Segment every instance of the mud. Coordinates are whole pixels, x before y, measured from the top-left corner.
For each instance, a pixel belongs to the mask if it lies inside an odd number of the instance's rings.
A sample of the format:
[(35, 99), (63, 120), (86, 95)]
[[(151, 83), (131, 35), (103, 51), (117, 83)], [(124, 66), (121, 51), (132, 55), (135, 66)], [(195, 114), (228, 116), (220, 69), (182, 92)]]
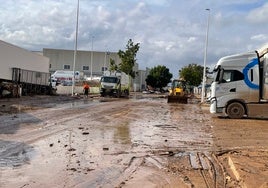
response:
[(25, 97), (18, 99), (0, 99), (0, 187), (263, 187), (268, 187), (268, 131), (267, 120), (253, 119), (232, 120), (224, 117), (212, 116), (208, 111), (208, 106), (199, 104), (194, 100), (189, 104), (169, 104), (164, 96), (158, 96), (134, 94), (128, 99), (100, 98), (96, 95), (86, 99), (82, 97), (56, 96), (45, 96)]

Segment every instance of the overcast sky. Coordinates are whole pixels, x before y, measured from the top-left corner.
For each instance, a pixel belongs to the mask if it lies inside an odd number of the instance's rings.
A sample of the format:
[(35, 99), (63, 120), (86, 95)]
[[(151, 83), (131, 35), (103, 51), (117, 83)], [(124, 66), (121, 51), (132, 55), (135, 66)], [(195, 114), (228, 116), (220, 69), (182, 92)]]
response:
[[(116, 52), (120, 49), (124, 50), (129, 38), (136, 43), (140, 43), (140, 48), (137, 57), (140, 69), (150, 68), (160, 65), (165, 65), (176, 78), (178, 70), (191, 63), (203, 64), (208, 15), (210, 14), (208, 41), (207, 62), (208, 67), (214, 65), (220, 57), (232, 54), (254, 50), (259, 48), (268, 42), (268, 0), (262, 0), (149, 0), (80, 0), (79, 28), (78, 41), (78, 50), (91, 50), (93, 41), (93, 50), (98, 51), (109, 51)], [(77, 0), (0, 0), (0, 39), (29, 50), (40, 51), (44, 48), (69, 49), (74, 50), (76, 20)]]

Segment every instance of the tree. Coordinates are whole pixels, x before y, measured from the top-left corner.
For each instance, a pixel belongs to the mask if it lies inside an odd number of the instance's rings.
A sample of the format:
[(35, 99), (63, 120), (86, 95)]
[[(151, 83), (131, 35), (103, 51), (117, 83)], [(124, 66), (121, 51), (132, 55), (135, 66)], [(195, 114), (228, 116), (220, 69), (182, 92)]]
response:
[(196, 86), (200, 85), (201, 81), (202, 83), (203, 71), (203, 66), (202, 66), (195, 64), (189, 64), (189, 65), (182, 68), (179, 72), (180, 77), (182, 78), (191, 85)]
[(112, 72), (114, 72), (118, 71), (119, 68), (118, 67), (116, 64), (114, 59), (110, 58), (110, 66), (109, 70)]
[(133, 68), (135, 64), (136, 60), (136, 55), (139, 49), (139, 43), (135, 44), (134, 43), (131, 38), (129, 40), (126, 46), (126, 51), (119, 50), (118, 54), (121, 60), (121, 63), (119, 65), (119, 70), (123, 72), (124, 72), (129, 75), (133, 78), (135, 78), (135, 71), (133, 71)]
[(163, 87), (167, 86), (168, 83), (171, 82), (171, 79), (173, 75), (170, 73), (168, 68), (164, 66), (159, 65), (151, 69), (148, 76), (147, 75), (146, 81), (147, 85), (149, 85), (154, 88), (158, 88), (162, 89)]

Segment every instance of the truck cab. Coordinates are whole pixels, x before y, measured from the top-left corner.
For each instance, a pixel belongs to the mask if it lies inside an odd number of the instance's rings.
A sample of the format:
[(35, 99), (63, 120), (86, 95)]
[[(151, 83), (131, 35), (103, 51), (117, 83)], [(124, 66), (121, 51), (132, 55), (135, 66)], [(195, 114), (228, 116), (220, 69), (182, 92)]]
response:
[(224, 57), (219, 60), (215, 67), (214, 72), (214, 80), (211, 86), (210, 109), (210, 113), (223, 113), (227, 114), (231, 118), (241, 118), (245, 116), (252, 117), (258, 116), (260, 117), (264, 117), (268, 116), (268, 110), (267, 106), (268, 98), (268, 80), (267, 57), (267, 53), (255, 51), (246, 53), (233, 55)]
[(113, 95), (117, 95), (117, 92), (120, 86), (120, 79), (118, 77), (114, 76), (102, 76), (100, 80), (100, 92), (101, 96), (105, 96), (108, 95), (112, 96)]
[(130, 83), (128, 75), (122, 72), (114, 72), (106, 71), (104, 75), (101, 77), (100, 82), (100, 93), (102, 97), (109, 96), (121, 97), (122, 95), (127, 96), (129, 95), (129, 83)]

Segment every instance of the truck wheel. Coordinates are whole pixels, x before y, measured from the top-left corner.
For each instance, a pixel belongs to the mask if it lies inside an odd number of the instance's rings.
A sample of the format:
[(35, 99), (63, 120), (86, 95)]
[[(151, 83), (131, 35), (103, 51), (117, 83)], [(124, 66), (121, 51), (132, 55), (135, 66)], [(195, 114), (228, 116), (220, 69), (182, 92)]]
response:
[(234, 102), (230, 104), (227, 107), (227, 108), (226, 112), (228, 116), (232, 119), (241, 119), (245, 113), (245, 111), (244, 106), (240, 103), (238, 102)]
[(117, 91), (116, 96), (118, 98), (122, 97), (121, 96), (121, 92), (119, 91)]
[(129, 90), (126, 90), (125, 92), (128, 97), (129, 95)]

